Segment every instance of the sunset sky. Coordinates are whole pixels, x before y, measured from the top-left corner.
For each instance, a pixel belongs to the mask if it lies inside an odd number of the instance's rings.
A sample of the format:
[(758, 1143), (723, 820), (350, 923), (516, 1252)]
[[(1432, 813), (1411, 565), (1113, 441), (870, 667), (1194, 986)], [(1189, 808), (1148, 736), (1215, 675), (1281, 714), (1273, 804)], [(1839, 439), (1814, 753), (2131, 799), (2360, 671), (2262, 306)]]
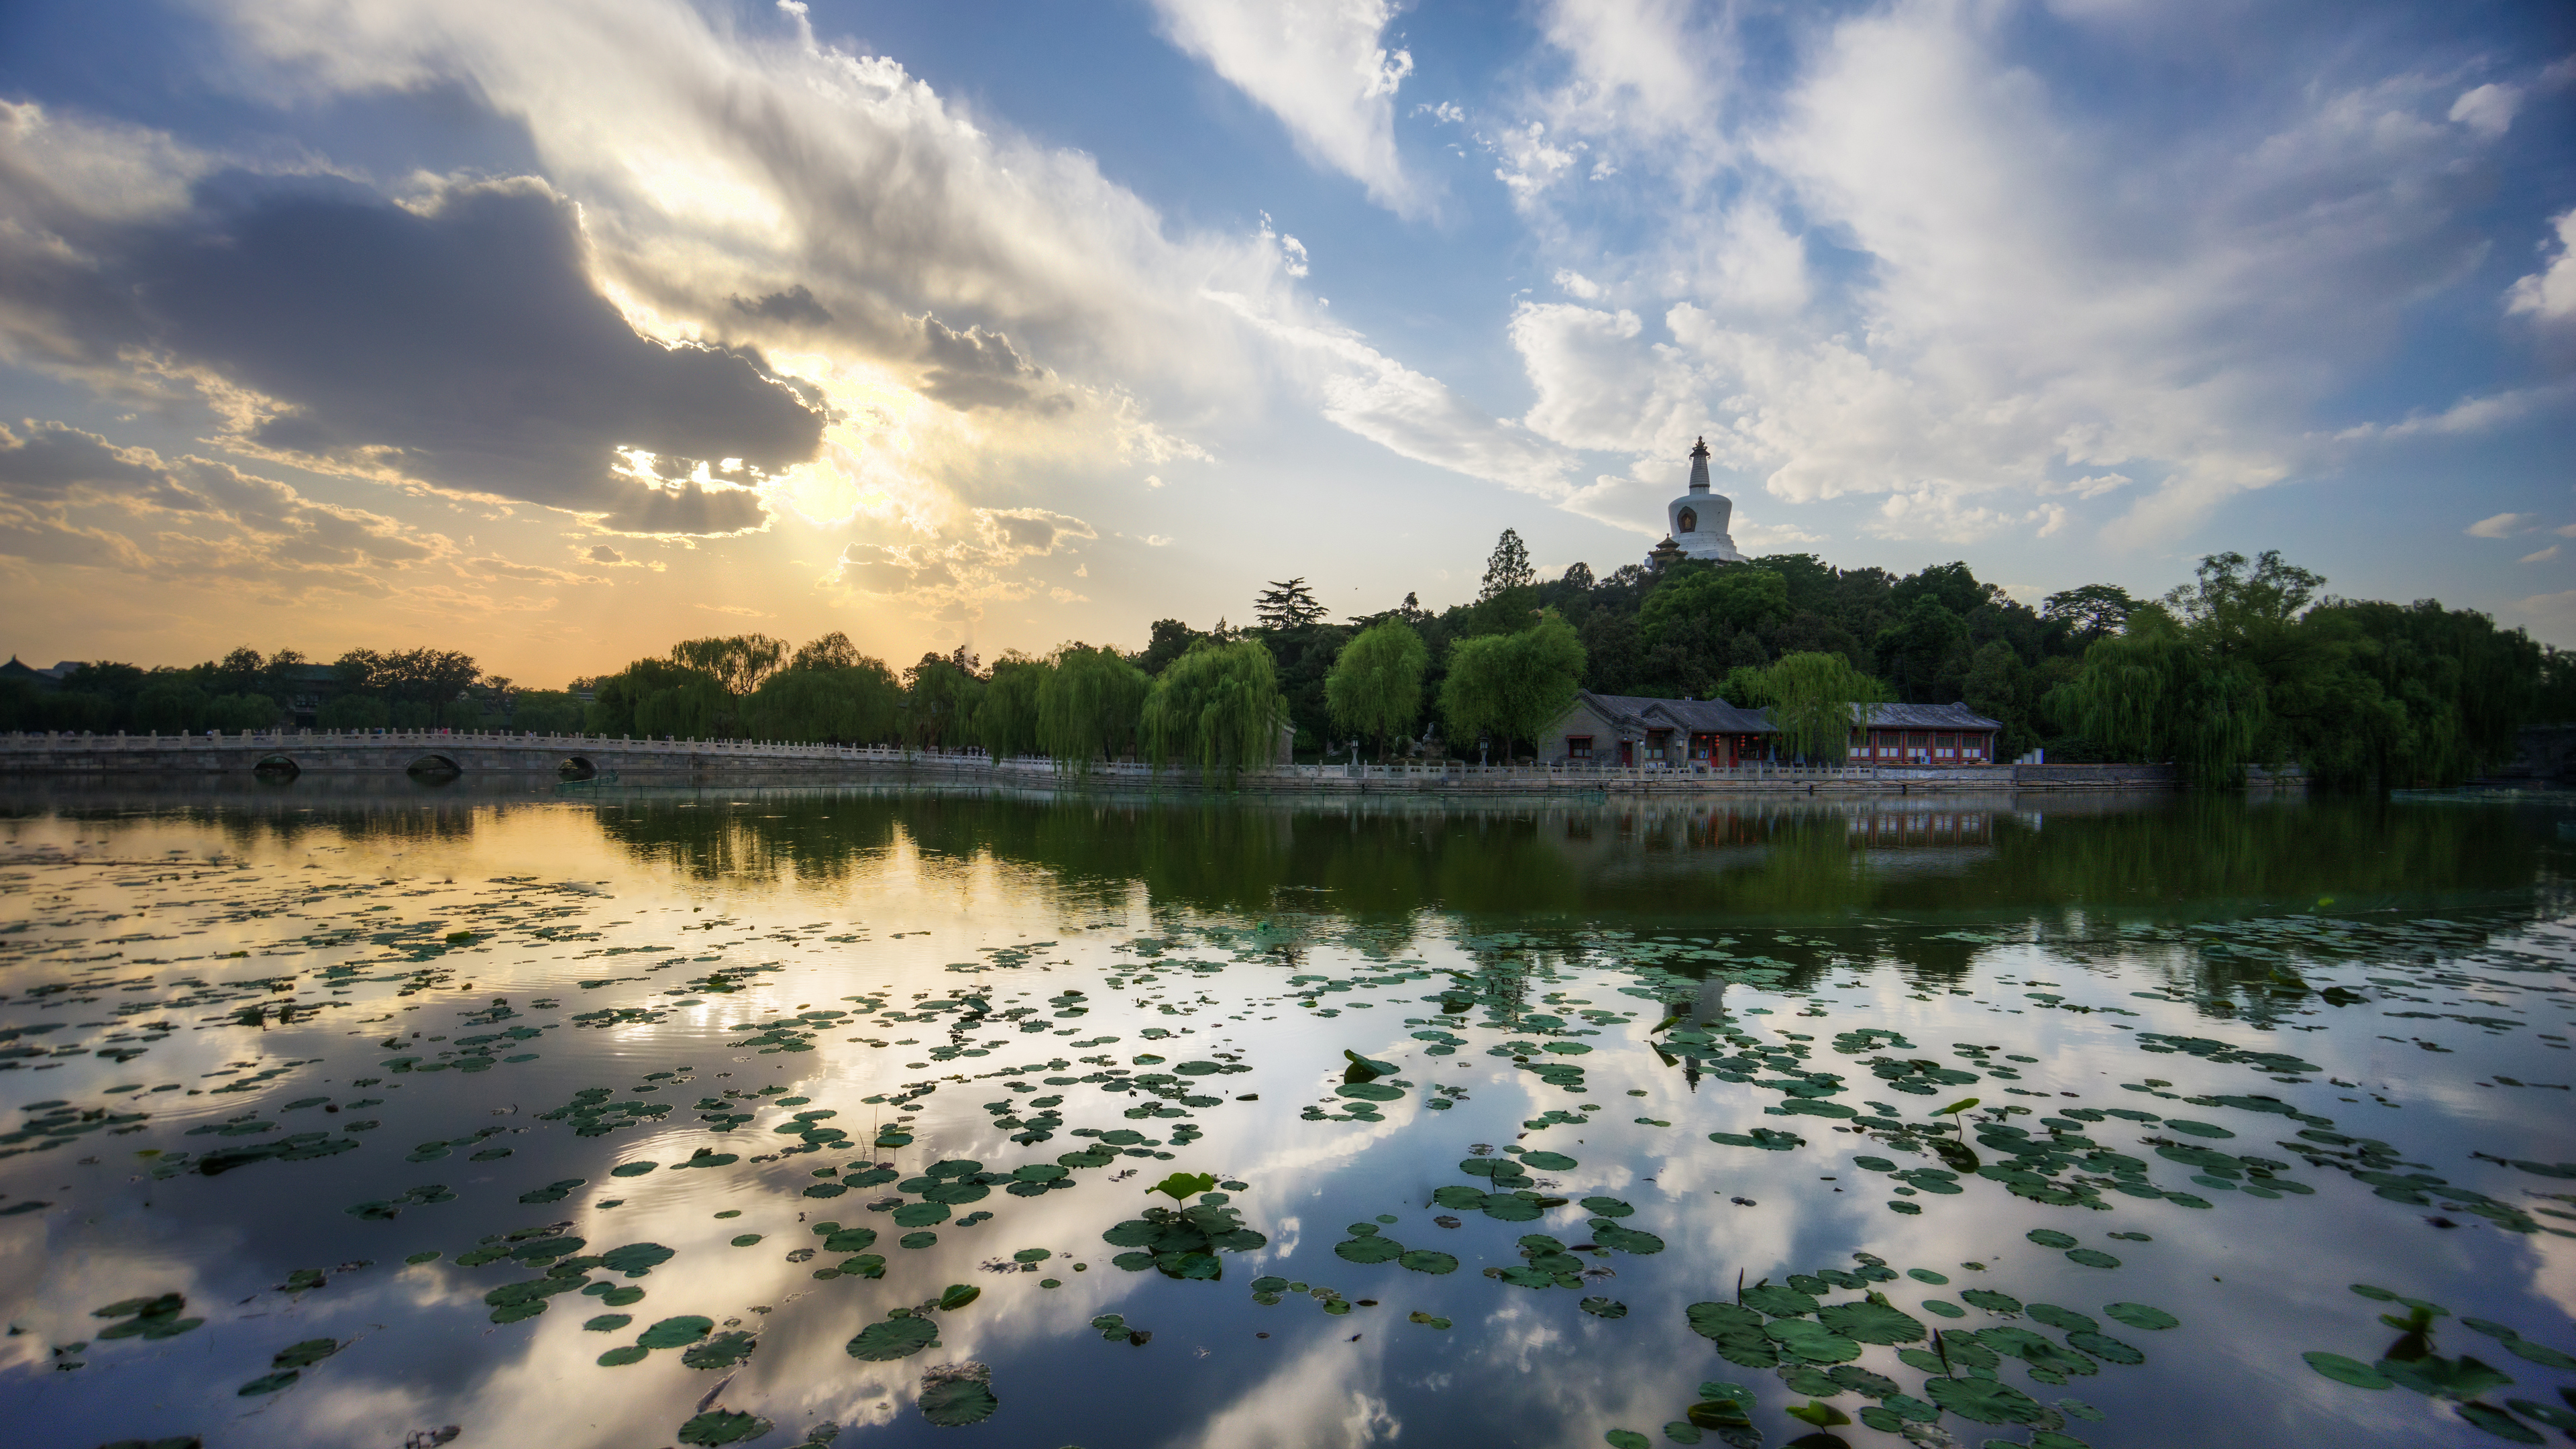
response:
[(2576, 644), (2576, 6), (2167, 0), (1739, 5), (1232, 0), (683, 3), (679, 0), (208, 0), (0, 8), (0, 656), (190, 663), (232, 648), (458, 647), (530, 685), (609, 670), (691, 634), (844, 632), (900, 667), (926, 649), (1141, 645), (1154, 618), (1244, 621), (1264, 580), (1305, 575), (1336, 614), (1469, 599), (1499, 530), (1517, 527), (1542, 571), (1639, 561), (1704, 434), (1743, 547), (1905, 571), (1959, 557), (2025, 599), (2096, 580), (2159, 594), (2209, 550), (2280, 548), (2349, 596), (2440, 599)]

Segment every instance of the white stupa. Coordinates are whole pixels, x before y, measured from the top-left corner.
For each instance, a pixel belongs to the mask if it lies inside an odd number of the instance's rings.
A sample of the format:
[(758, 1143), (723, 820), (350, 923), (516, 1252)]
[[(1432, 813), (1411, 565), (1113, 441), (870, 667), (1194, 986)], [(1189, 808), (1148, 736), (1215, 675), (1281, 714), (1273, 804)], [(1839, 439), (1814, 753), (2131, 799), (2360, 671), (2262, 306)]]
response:
[(1687, 493), (1668, 504), (1669, 537), (1648, 558), (1649, 565), (1675, 556), (1714, 561), (1739, 562), (1745, 559), (1728, 532), (1732, 506), (1731, 499), (1712, 491), (1707, 461), (1710, 455), (1703, 437), (1697, 441), (1690, 455), (1692, 462)]

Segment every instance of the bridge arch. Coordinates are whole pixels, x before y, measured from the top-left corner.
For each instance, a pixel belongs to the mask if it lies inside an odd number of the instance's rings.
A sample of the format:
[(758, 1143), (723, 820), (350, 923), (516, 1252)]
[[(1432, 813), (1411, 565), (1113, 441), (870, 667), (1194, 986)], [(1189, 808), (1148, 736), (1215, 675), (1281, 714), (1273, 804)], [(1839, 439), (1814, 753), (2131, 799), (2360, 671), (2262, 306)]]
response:
[(573, 755), (565, 757), (559, 764), (557, 772), (560, 779), (566, 781), (577, 781), (593, 779), (599, 774), (595, 763), (586, 756)]
[(416, 779), (442, 782), (462, 776), (462, 767), (452, 758), (444, 754), (430, 753), (413, 760), (406, 768), (406, 773)]
[(292, 757), (282, 753), (271, 753), (258, 760), (254, 766), (253, 774), (262, 780), (277, 781), (291, 781), (300, 775), (301, 767)]

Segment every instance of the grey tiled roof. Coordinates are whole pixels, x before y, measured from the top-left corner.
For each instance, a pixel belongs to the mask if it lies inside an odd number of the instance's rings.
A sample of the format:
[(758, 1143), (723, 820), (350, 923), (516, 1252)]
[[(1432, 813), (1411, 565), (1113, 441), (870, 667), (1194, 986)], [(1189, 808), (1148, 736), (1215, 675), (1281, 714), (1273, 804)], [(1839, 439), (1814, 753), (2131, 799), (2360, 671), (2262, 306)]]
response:
[[(1958, 730), (2001, 730), (2001, 722), (1975, 714), (1962, 702), (1947, 705), (1885, 704), (1869, 707), (1868, 725), (1879, 728)], [(1854, 705), (1855, 719), (1860, 718), (1861, 706)]]
[(1650, 697), (1609, 695), (1583, 691), (1579, 697), (1614, 722), (1640, 729), (1670, 728), (1695, 733), (1765, 734), (1778, 732), (1764, 711), (1743, 709), (1721, 700), (1685, 700)]

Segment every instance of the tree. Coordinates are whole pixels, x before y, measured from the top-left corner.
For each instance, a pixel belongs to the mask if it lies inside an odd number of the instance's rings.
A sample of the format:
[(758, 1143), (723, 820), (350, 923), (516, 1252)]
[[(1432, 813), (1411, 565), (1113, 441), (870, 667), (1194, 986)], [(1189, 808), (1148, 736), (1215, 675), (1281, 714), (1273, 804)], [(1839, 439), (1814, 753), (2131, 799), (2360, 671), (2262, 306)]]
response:
[(743, 705), (749, 729), (760, 737), (801, 743), (874, 744), (890, 741), (897, 735), (903, 695), (891, 671), (880, 661), (851, 652), (849, 664), (805, 664), (784, 669), (764, 681)]
[(760, 684), (779, 669), (786, 655), (786, 642), (761, 633), (687, 640), (673, 645), (669, 654), (673, 661), (711, 677), (736, 702), (746, 699)]
[(1955, 660), (1963, 671), (1971, 635), (1964, 622), (1932, 593), (1918, 593), (1900, 619), (1880, 632), (1875, 643), (1879, 665), (1900, 699), (1912, 702), (1938, 702), (1938, 697), (1956, 682)]
[(906, 734), (916, 745), (959, 748), (974, 740), (974, 718), (985, 682), (976, 671), (977, 659), (962, 644), (948, 656), (928, 652), (906, 675)]
[(1071, 643), (1059, 650), (1038, 689), (1038, 739), (1044, 751), (1056, 760), (1086, 767), (1094, 761), (1128, 753), (1134, 746), (1139, 720), (1152, 681), (1116, 650)]
[(1037, 753), (1040, 747), (1039, 694), (1052, 669), (1050, 662), (1006, 652), (992, 667), (976, 712), (975, 731), (977, 742), (997, 760)]
[(1266, 766), (1273, 760), (1284, 711), (1271, 654), (1258, 639), (1244, 639), (1227, 644), (1203, 642), (1172, 663), (1153, 683), (1142, 710), (1140, 734), (1145, 753), (1157, 762), (1178, 759), (1208, 774)]
[[(1743, 681), (1758, 699), (1734, 699), (1737, 704), (1757, 703), (1766, 706), (1785, 746), (1794, 754), (1813, 761), (1839, 760), (1845, 755), (1856, 718), (1855, 708), (1886, 701), (1886, 689), (1878, 680), (1857, 671), (1838, 653), (1807, 652), (1790, 654)], [(1728, 681), (1735, 687), (1745, 672), (1741, 670)]]
[(1587, 564), (1579, 561), (1568, 566), (1560, 580), (1569, 590), (1587, 592), (1595, 587), (1594, 575)]
[(728, 702), (722, 688), (712, 676), (664, 658), (640, 659), (597, 684), (587, 726), (593, 733), (642, 737), (709, 738), (716, 734), (717, 718)]
[(1758, 566), (1738, 564), (1714, 568), (1688, 568), (1672, 574), (1645, 599), (1637, 614), (1641, 637), (1647, 649), (1654, 649), (1679, 633), (1685, 621), (1700, 620), (1705, 639), (1731, 641), (1736, 634), (1775, 628), (1789, 617), (1787, 580), (1778, 573)]
[(1328, 610), (1315, 599), (1304, 578), (1300, 577), (1287, 581), (1273, 581), (1268, 589), (1257, 597), (1256, 614), (1263, 628), (1275, 631), (1299, 629), (1325, 618)]
[(2117, 758), (2176, 764), (2189, 784), (2204, 788), (2238, 783), (2266, 724), (2261, 680), (2246, 663), (2216, 659), (2190, 639), (2183, 625), (2159, 605), (2139, 605), (2123, 633), (2100, 640), (2087, 651), (2080, 672), (2050, 696), (2064, 720)]
[(825, 634), (798, 648), (786, 666), (789, 670), (834, 669), (857, 667), (868, 660), (844, 633), (836, 630)]
[(1572, 702), (1583, 676), (1585, 660), (1582, 642), (1564, 618), (1551, 611), (1531, 627), (1515, 634), (1464, 639), (1453, 645), (1441, 699), (1451, 741), (1458, 743), (1489, 733), (1502, 739), (1507, 759), (1512, 741), (1534, 741)]
[(1151, 627), (1147, 647), (1135, 660), (1148, 675), (1156, 675), (1186, 652), (1198, 639), (1206, 637), (1180, 620), (1167, 618), (1155, 621)]
[(520, 690), (513, 695), (509, 727), (515, 730), (541, 734), (571, 733), (581, 729), (584, 715), (582, 703), (568, 691), (540, 690)]
[(1537, 582), (1535, 571), (1530, 564), (1526, 547), (1515, 529), (1506, 528), (1501, 534), (1489, 559), (1478, 598), (1479, 603), (1511, 590), (1528, 587)]
[(2116, 585), (2093, 584), (2052, 594), (2044, 599), (2042, 617), (2048, 620), (2065, 624), (2080, 647), (2086, 647), (2099, 638), (2122, 629), (2138, 603), (2126, 590)]
[(1327, 702), (1334, 726), (1376, 739), (1383, 760), (1390, 738), (1408, 734), (1421, 711), (1422, 685), (1430, 655), (1417, 630), (1400, 618), (1391, 617), (1359, 634), (1340, 650), (1324, 683)]

